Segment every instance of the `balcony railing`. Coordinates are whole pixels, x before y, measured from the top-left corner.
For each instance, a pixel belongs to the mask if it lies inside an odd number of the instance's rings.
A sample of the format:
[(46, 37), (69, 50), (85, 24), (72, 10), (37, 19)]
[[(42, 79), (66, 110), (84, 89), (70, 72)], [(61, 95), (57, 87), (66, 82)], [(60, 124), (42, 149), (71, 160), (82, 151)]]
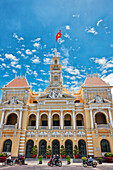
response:
[(46, 130), (48, 129), (48, 126), (40, 126), (39, 129)]
[(3, 128), (6, 129), (10, 129), (8, 130), (13, 129), (14, 129), (18, 126), (14, 125), (4, 125)]
[(28, 126), (28, 130), (32, 130), (36, 129), (36, 126)]
[(80, 130), (84, 130), (84, 126), (77, 126), (77, 129)]
[(52, 126), (53, 131), (54, 130), (56, 130), (60, 129), (60, 126)]
[(108, 129), (109, 128), (109, 124), (98, 124), (97, 127), (99, 129)]
[(72, 129), (72, 126), (64, 126), (64, 129), (68, 129), (66, 130), (71, 129)]

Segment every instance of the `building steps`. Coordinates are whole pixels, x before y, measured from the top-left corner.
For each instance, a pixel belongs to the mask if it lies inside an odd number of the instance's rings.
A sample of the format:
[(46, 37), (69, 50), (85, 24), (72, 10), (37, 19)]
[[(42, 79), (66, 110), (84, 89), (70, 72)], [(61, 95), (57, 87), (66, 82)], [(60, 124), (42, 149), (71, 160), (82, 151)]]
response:
[(87, 132), (87, 145), (88, 155), (89, 155), (93, 156), (94, 154), (93, 140), (92, 137), (92, 132)]
[(20, 155), (24, 155), (25, 141), (26, 136), (25, 132), (21, 132), (20, 137), (19, 149), (18, 154)]

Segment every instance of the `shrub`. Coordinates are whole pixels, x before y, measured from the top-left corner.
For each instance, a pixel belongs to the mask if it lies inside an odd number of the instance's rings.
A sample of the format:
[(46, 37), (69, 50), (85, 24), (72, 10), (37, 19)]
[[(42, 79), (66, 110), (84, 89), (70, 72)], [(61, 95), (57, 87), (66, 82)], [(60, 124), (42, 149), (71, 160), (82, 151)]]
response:
[(41, 154), (39, 157), (39, 161), (42, 162), (43, 160), (43, 156)]
[(107, 157), (112, 157), (113, 155), (111, 152), (107, 152), (109, 153), (105, 153), (104, 156)]
[(76, 155), (80, 155), (80, 152), (77, 146), (78, 145), (75, 145), (73, 154)]
[(65, 155), (66, 153), (66, 151), (63, 145), (61, 145), (60, 154), (61, 155)]
[(70, 162), (71, 159), (69, 155), (67, 155), (66, 158), (67, 162)]
[(101, 161), (103, 159), (100, 157), (96, 159), (99, 161)]
[(37, 155), (38, 154), (37, 145), (35, 145), (32, 149), (31, 153), (34, 155)]
[(85, 157), (80, 158), (83, 160), (81, 161), (86, 161), (88, 159)]
[(1, 152), (0, 157), (7, 157), (9, 155), (6, 153), (2, 153)]
[(49, 144), (46, 150), (46, 153), (44, 154), (48, 155), (52, 155), (52, 151), (50, 146)]

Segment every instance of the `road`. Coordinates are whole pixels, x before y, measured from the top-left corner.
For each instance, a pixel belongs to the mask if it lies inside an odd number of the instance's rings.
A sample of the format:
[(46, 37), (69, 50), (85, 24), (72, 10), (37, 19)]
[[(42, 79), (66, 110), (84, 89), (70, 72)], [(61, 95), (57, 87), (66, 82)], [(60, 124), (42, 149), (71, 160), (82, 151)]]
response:
[(57, 166), (52, 167), (44, 166), (38, 165), (40, 166), (33, 166), (23, 165), (21, 166), (17, 165), (15, 166), (0, 166), (0, 170), (54, 170), (52, 169), (57, 170), (113, 170), (113, 166), (109, 165), (111, 166), (105, 165), (99, 165), (95, 168), (91, 167), (84, 168), (83, 166), (75, 165), (73, 165), (69, 166), (71, 165), (67, 165), (60, 167), (55, 167)]

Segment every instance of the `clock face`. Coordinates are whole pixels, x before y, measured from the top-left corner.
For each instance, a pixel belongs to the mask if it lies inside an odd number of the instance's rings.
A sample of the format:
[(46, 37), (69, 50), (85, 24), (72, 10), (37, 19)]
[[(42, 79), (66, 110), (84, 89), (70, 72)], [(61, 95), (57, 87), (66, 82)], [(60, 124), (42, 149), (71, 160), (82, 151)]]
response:
[(58, 80), (58, 76), (54, 76), (54, 80)]

